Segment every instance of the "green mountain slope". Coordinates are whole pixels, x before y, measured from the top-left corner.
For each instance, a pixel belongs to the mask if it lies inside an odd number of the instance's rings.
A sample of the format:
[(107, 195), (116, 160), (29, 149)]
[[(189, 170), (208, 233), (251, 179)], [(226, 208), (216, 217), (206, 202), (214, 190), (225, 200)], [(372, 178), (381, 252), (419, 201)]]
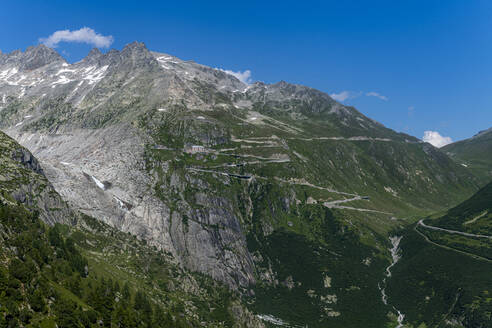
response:
[(0, 257), (3, 264), (0, 268), (0, 327), (111, 327), (115, 326), (134, 327), (180, 327), (203, 326), (213, 327), (258, 326), (258, 321), (243, 308), (236, 296), (232, 295), (227, 288), (199, 274), (192, 275), (179, 268), (170, 256), (159, 252), (132, 237), (110, 228), (88, 217), (81, 219), (76, 227), (56, 224), (53, 228), (46, 226), (36, 215), (29, 212), (21, 205), (9, 205), (2, 202), (0, 206)]
[(492, 261), (487, 261), (475, 258), (465, 253), (460, 252), (453, 248), (442, 245), (440, 239), (431, 239), (425, 235), (423, 229), (416, 231), (411, 227), (403, 235), (401, 246), (401, 259), (392, 271), (392, 276), (389, 280), (387, 290), (389, 297), (388, 301), (395, 306), (405, 314), (405, 327), (492, 327), (491, 315), (492, 311), (491, 293), (492, 279)]
[(489, 183), (469, 199), (457, 206), (451, 209), (442, 217), (432, 222), (433, 225), (452, 230), (457, 230), (473, 234), (492, 235), (492, 183)]
[(492, 181), (492, 128), (481, 132), (471, 138), (461, 141), (453, 143), (442, 148), (443, 150), (459, 163), (468, 167), (475, 175), (481, 179), (481, 183), (485, 184)]
[(473, 255), (477, 258), (492, 260), (492, 183), (489, 183), (469, 199), (457, 206), (447, 211), (447, 213), (432, 220), (421, 221), (417, 227), (419, 231), (438, 244), (443, 245), (462, 252), (469, 255)]
[(401, 259), (394, 268), (387, 289), (390, 301), (406, 315), (407, 323), (412, 323), (414, 327), (424, 323), (426, 327), (492, 327), (492, 307), (490, 286), (492, 286), (492, 233), (490, 212), (492, 208), (492, 184), (488, 184), (467, 200), (443, 214), (439, 214), (406, 228), (402, 233), (403, 238), (400, 247)]

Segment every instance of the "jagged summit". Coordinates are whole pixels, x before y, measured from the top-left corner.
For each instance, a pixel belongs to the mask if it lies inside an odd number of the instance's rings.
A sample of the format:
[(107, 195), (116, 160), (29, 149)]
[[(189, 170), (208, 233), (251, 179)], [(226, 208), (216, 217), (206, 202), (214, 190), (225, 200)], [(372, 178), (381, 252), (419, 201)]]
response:
[(52, 63), (55, 62), (60, 62), (64, 63), (66, 62), (64, 58), (54, 50), (42, 44), (35, 47), (30, 47), (25, 51), (22, 59), (21, 70), (33, 70)]
[(103, 55), (101, 51), (97, 48), (92, 48), (94, 49), (91, 49), (87, 56), (84, 58), (82, 59), (85, 60), (89, 60), (94, 58), (98, 58)]
[(61, 55), (60, 55), (54, 50), (42, 44), (38, 45), (29, 47), (23, 52), (19, 50), (15, 50), (7, 54), (0, 56), (0, 64), (8, 64), (16, 66), (19, 70), (24, 71), (31, 71), (49, 64), (56, 62), (64, 63), (65, 61)]
[[(90, 81), (91, 88), (108, 76), (119, 79), (125, 83), (141, 74), (146, 74), (145, 79), (151, 78), (161, 84), (161, 93), (176, 98), (180, 98), (189, 91), (194, 90), (190, 96), (184, 97), (185, 101), (195, 106), (211, 106), (209, 96), (203, 94), (195, 88), (213, 88), (215, 92), (228, 94), (233, 102), (260, 102), (264, 104), (275, 104), (280, 108), (290, 108), (293, 102), (303, 103), (303, 113), (331, 113), (357, 116), (354, 111), (334, 101), (328, 94), (305, 86), (292, 84), (282, 81), (272, 84), (258, 82), (248, 85), (222, 70), (209, 67), (190, 61), (185, 61), (167, 54), (149, 51), (144, 43), (135, 41), (124, 46), (122, 50), (113, 49), (105, 53), (96, 48), (92, 49), (87, 56), (77, 63), (69, 64), (54, 50), (42, 44), (34, 47), (29, 47), (25, 52), (17, 51), (0, 55), (0, 93), (3, 81), (11, 88), (17, 85), (19, 94), (49, 94), (55, 92), (62, 86), (71, 86), (74, 101), (79, 101), (85, 95), (76, 96), (84, 90), (83, 85), (77, 86), (84, 80)], [(36, 77), (24, 74), (45, 66), (45, 72), (38, 72)], [(29, 90), (21, 88), (30, 86)]]
[(147, 50), (145, 43), (136, 41), (132, 41), (134, 42), (129, 43), (124, 46), (123, 50), (128, 49), (143, 49)]
[[(332, 99), (328, 94), (306, 86), (281, 81), (273, 84), (258, 82), (248, 85), (225, 71), (188, 61), (163, 53), (149, 51), (144, 43), (135, 41), (124, 46), (122, 50), (113, 49), (105, 53), (93, 48), (85, 58), (75, 64), (69, 64), (54, 50), (43, 45), (28, 48), (25, 52), (13, 52), (5, 56), (0, 56), (0, 94), (10, 94), (19, 97), (27, 96), (36, 98), (65, 96), (67, 102), (74, 106), (75, 112), (86, 112), (86, 116), (102, 115), (90, 108), (125, 108), (125, 113), (133, 116), (138, 115), (146, 108), (159, 107), (165, 104), (182, 104), (189, 110), (212, 110), (218, 106), (242, 109), (269, 108), (297, 119), (318, 116), (331, 122), (333, 128), (339, 130), (338, 134), (353, 136), (366, 134), (369, 129), (372, 135), (381, 137), (390, 132), (381, 125), (366, 117), (355, 109), (344, 105)], [(139, 97), (139, 102), (142, 106), (128, 107), (127, 101), (128, 97)], [(0, 108), (9, 104), (8, 98), (1, 98)], [(73, 125), (87, 124), (87, 121), (72, 120)], [(113, 121), (121, 117), (107, 114), (108, 120)]]

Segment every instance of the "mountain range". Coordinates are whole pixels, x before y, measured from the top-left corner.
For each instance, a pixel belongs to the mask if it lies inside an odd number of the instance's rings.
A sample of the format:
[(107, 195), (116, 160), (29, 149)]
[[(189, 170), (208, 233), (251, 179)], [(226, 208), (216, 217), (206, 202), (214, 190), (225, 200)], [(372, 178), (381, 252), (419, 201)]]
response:
[[(145, 294), (151, 307), (161, 307), (169, 316), (168, 325), (243, 326), (375, 327), (390, 326), (427, 327), (451, 323), (458, 327), (489, 327), (486, 317), (491, 308), (484, 293), (490, 281), (473, 273), (473, 268), (487, 269), (489, 244), (475, 245), (473, 236), (450, 234), (463, 240), (451, 240), (446, 231), (428, 227), (455, 228), (448, 216), (438, 216), (478, 193), (490, 180), (490, 131), (440, 149), (407, 134), (395, 132), (316, 89), (284, 82), (247, 84), (224, 71), (148, 50), (143, 43), (133, 42), (122, 49), (102, 53), (95, 48), (80, 62), (69, 64), (53, 49), (42, 45), (6, 54), (0, 53), (0, 127), (8, 136), (2, 135), (1, 182), (4, 207), (19, 208), (24, 219), (34, 215), (51, 229), (63, 231), (60, 238), (73, 245), (69, 254), (87, 258), (88, 273), (80, 272), (85, 285), (97, 274), (134, 287), (127, 298)], [(426, 248), (438, 264), (443, 251), (465, 258), (470, 263), (464, 279), (446, 276), (447, 288), (433, 281), (419, 286), (425, 269), (422, 250)], [(87, 296), (74, 293), (63, 281), (50, 278), (51, 283), (63, 289), (68, 298), (80, 305), (80, 313), (92, 312), (105, 326), (116, 320)], [(61, 322), (54, 308), (44, 315), (30, 314), (36, 321)], [(407, 281), (421, 294), (407, 298), (404, 288)], [(119, 291), (111, 289), (112, 309), (118, 308)], [(59, 245), (48, 242), (47, 247), (56, 252)], [(487, 235), (488, 230), (464, 230)], [(488, 217), (476, 220), (487, 227)], [(477, 297), (484, 299), (472, 312)], [(139, 263), (139, 275), (130, 263)], [(43, 266), (34, 261), (41, 275)], [(138, 315), (143, 312), (130, 302)], [(439, 280), (441, 271), (430, 278)], [(450, 309), (443, 320), (443, 308)], [(477, 216), (487, 210), (477, 208)]]

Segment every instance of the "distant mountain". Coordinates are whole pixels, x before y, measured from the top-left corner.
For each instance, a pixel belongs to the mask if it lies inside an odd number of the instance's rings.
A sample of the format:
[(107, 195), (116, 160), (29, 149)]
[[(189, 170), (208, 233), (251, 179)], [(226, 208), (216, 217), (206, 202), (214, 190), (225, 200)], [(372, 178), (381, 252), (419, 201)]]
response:
[(481, 180), (481, 184), (485, 184), (492, 181), (492, 128), (480, 132), (471, 138), (450, 144), (441, 149), (462, 165), (469, 168)]
[(91, 216), (123, 232), (131, 234), (171, 256), (182, 268), (207, 275), (228, 285), (264, 321), (314, 327), (369, 327), (377, 327), (398, 322), (397, 310), (383, 298), (386, 267), (394, 261), (393, 246), (387, 236), (413, 222), (412, 217), (454, 206), (476, 192), (479, 182), (466, 167), (458, 164), (440, 150), (409, 135), (398, 133), (367, 117), (354, 108), (338, 103), (325, 93), (308, 87), (285, 82), (245, 84), (226, 72), (162, 53), (149, 51), (144, 44), (136, 42), (103, 54), (96, 49), (78, 63), (69, 64), (52, 50), (42, 46), (0, 55), (0, 128), (37, 156), (45, 174), (56, 190), (73, 209)]

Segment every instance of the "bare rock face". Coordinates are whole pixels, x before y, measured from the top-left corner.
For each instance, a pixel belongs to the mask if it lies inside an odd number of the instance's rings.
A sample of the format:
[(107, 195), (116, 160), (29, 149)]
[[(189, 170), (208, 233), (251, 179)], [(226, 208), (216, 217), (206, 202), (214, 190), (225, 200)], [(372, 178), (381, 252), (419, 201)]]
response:
[(46, 177), (39, 163), (28, 150), (20, 146), (13, 140), (0, 131), (0, 189), (2, 192), (0, 195), (0, 201), (7, 202), (19, 202), (23, 204), (28, 208), (34, 209), (38, 212), (41, 219), (49, 224), (62, 223), (69, 224), (73, 222), (75, 215), (57, 193)]
[[(152, 186), (152, 177), (146, 172), (144, 162), (144, 145), (146, 140), (137, 134), (133, 128), (128, 126), (113, 126), (108, 128), (91, 130), (79, 129), (69, 133), (49, 134), (22, 132), (15, 130), (8, 131), (22, 144), (32, 150), (42, 162), (44, 172), (56, 189), (73, 208), (103, 221), (125, 232), (129, 232), (172, 254), (188, 268), (195, 271), (204, 272), (234, 288), (241, 287), (245, 288), (254, 282), (253, 265), (247, 250), (244, 235), (233, 207), (226, 199), (208, 197), (205, 193), (197, 196), (196, 202), (210, 208), (205, 211), (194, 211), (191, 205), (183, 201), (178, 210), (171, 210), (168, 205), (156, 196)], [(181, 179), (177, 174), (164, 189), (183, 188), (188, 182)]]

